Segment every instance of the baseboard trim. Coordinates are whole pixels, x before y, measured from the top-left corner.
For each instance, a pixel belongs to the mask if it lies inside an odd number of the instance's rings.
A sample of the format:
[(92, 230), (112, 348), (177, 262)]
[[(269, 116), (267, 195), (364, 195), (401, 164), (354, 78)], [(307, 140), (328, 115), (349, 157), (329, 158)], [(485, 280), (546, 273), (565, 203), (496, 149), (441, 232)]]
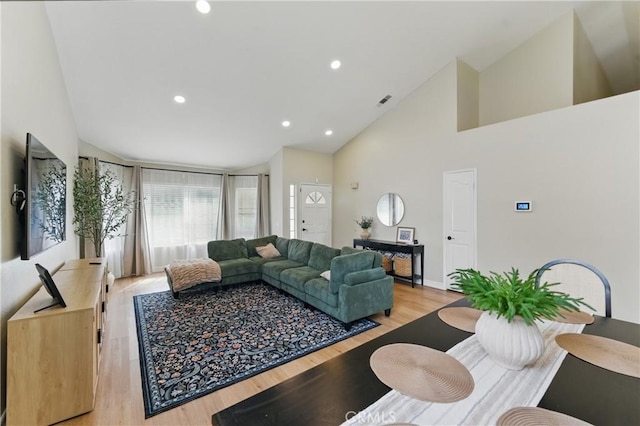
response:
[(446, 289), (444, 283), (430, 280), (424, 280), (424, 285), (428, 285), (427, 286), (439, 289), (444, 290)]

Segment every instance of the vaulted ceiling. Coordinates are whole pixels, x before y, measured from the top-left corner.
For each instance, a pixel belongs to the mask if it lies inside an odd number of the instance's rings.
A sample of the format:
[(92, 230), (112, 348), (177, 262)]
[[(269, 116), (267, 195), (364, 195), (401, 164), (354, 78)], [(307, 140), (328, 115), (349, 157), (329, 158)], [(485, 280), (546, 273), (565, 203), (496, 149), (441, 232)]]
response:
[[(284, 146), (333, 153), (457, 56), (480, 71), (574, 7), (617, 94), (639, 88), (638, 21), (640, 14), (639, 2), (565, 2), (553, 1), (471, 2), (333, 1), (327, 2), (211, 1), (208, 15), (198, 12), (193, 1), (86, 1), (50, 2), (46, 4), (80, 139), (127, 160), (198, 166), (219, 169), (237, 169), (265, 163)], [(342, 62), (336, 71), (329, 66), (334, 59)], [(176, 94), (185, 97), (184, 104), (174, 102)], [(382, 105), (378, 102), (388, 94), (392, 98)]]

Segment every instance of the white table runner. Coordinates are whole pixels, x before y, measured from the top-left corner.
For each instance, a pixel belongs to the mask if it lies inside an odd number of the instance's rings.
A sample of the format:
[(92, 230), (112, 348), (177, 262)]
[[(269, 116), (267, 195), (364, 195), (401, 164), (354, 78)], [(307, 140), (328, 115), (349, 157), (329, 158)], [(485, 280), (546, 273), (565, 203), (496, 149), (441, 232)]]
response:
[(394, 423), (408, 423), (422, 426), (431, 425), (494, 425), (501, 414), (514, 407), (527, 406), (537, 406), (559, 368), (567, 352), (558, 346), (554, 340), (556, 335), (564, 333), (581, 333), (585, 324), (567, 324), (550, 321), (537, 322), (544, 339), (545, 349), (543, 354), (534, 364), (519, 371), (509, 370), (495, 364), (481, 346), (474, 335), (452, 347), (447, 353), (460, 361), (471, 373), (475, 382), (475, 388), (471, 395), (465, 399), (454, 403), (433, 403), (421, 401), (392, 390), (362, 412), (352, 413), (343, 426), (352, 425), (380, 425)]

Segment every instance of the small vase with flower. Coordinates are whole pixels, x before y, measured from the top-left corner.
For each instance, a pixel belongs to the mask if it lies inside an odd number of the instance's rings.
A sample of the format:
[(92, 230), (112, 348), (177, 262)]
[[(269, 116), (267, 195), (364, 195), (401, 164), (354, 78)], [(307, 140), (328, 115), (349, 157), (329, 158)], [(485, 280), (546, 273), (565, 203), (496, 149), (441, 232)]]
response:
[(355, 220), (356, 223), (360, 226), (362, 230), (360, 234), (360, 237), (365, 240), (370, 238), (371, 234), (369, 230), (372, 226), (374, 219), (373, 217), (367, 216), (362, 216), (360, 220)]

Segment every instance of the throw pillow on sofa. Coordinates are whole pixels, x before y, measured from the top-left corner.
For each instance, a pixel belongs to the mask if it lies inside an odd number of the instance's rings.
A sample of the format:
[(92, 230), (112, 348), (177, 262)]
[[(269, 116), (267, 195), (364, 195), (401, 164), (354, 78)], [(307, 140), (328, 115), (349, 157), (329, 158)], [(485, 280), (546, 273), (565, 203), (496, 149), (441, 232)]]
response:
[(272, 243), (270, 243), (265, 246), (256, 247), (255, 249), (258, 255), (261, 257), (266, 259), (273, 258), (280, 256), (281, 254), (275, 247)]
[(248, 259), (248, 255), (245, 238), (238, 238), (240, 239), (228, 240), (219, 240), (209, 241), (207, 245), (208, 251), (208, 257), (218, 262), (242, 258)]
[[(246, 245), (248, 253), (248, 258), (254, 257), (258, 255), (256, 248), (265, 246), (270, 243), (276, 246), (277, 235), (274, 235), (267, 236), (253, 239), (246, 240)], [(283, 251), (279, 249), (280, 253), (283, 253)]]

